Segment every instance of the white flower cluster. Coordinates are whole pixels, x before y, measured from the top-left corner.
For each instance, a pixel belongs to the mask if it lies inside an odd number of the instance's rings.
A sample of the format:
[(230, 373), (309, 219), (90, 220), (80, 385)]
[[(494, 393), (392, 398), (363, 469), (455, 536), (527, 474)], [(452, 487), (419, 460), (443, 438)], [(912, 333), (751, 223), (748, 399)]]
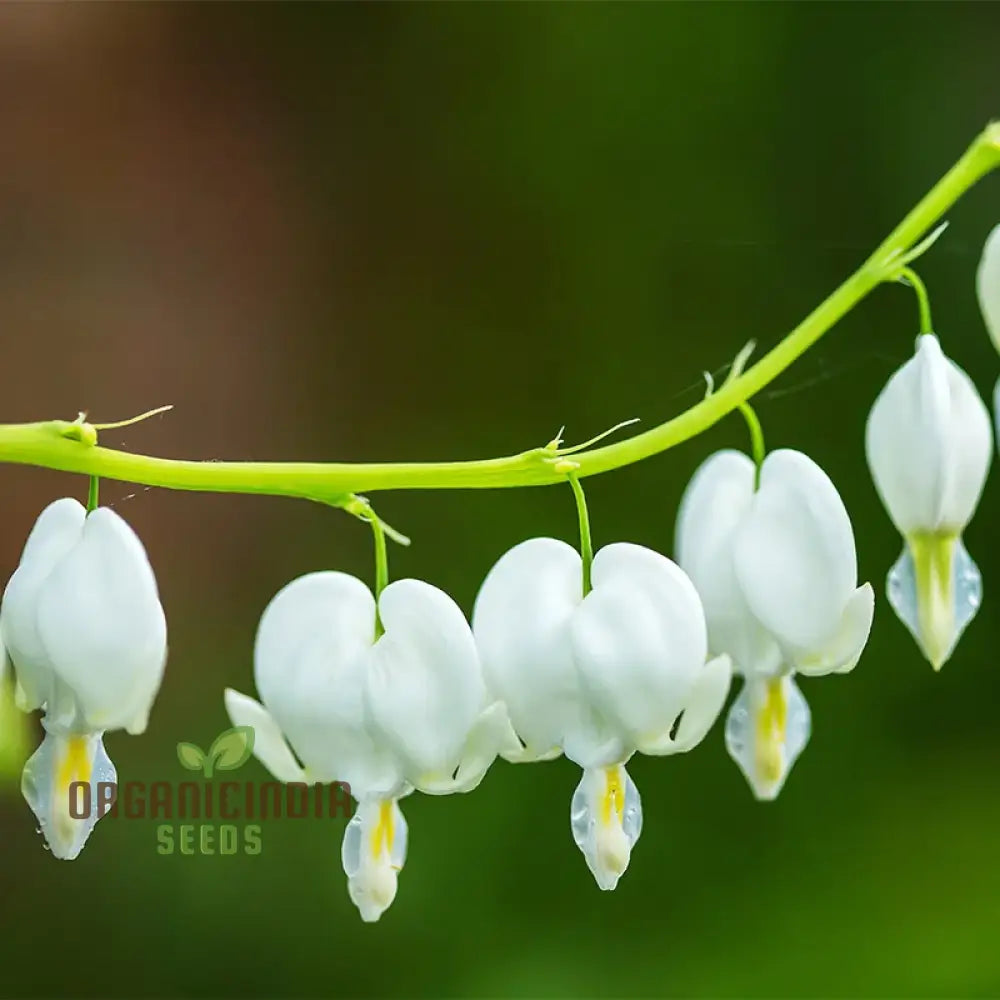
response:
[(263, 704), (229, 689), (225, 702), (233, 724), (255, 727), (254, 753), (279, 781), (346, 781), (359, 804), (345, 834), (342, 855), (350, 894), (365, 920), (377, 920), (396, 896), (397, 875), (406, 858), (407, 829), (397, 801), (414, 790), (439, 795), (474, 790), (499, 754), (511, 761), (547, 760), (564, 752), (585, 770), (572, 803), (572, 832), (601, 888), (614, 889), (641, 829), (641, 800), (623, 766), (634, 753), (667, 754), (689, 749), (702, 739), (720, 710), (730, 684), (727, 658), (706, 662), (706, 628), (699, 598), (690, 581), (674, 563), (651, 550), (631, 545), (609, 545), (593, 559), (593, 589), (584, 597), (582, 558), (572, 547), (552, 539), (533, 539), (508, 552), (488, 576), (477, 601), (472, 627), (450, 597), (424, 582), (404, 579), (387, 585), (377, 600), (359, 579), (336, 572), (313, 573), (292, 582), (275, 597), (261, 619), (255, 650), (255, 679)]
[[(868, 641), (875, 606), (871, 584), (859, 585), (855, 538), (844, 502), (824, 470), (800, 451), (778, 450), (756, 460), (728, 449), (710, 456), (695, 473), (684, 494), (676, 524), (675, 562), (649, 548), (623, 543), (607, 545), (590, 560), (562, 541), (535, 537), (508, 550), (484, 578), (470, 622), (451, 598), (426, 582), (398, 579), (375, 595), (362, 581), (339, 572), (314, 572), (289, 583), (271, 600), (260, 621), (253, 659), (258, 700), (227, 689), (224, 703), (233, 724), (254, 727), (254, 753), (276, 779), (286, 782), (347, 782), (359, 804), (343, 838), (342, 859), (351, 898), (366, 921), (376, 921), (394, 900), (409, 835), (398, 801), (415, 790), (434, 795), (472, 791), (498, 757), (513, 762), (538, 762), (564, 755), (583, 771), (570, 804), (571, 833), (600, 889), (615, 889), (642, 831), (642, 800), (625, 767), (635, 753), (660, 756), (686, 752), (702, 741), (723, 709), (734, 672), (744, 678), (725, 725), (725, 744), (759, 800), (775, 799), (811, 734), (810, 711), (795, 679), (853, 671)], [(136, 535), (115, 512), (62, 498), (39, 516), (0, 606), (3, 673), (15, 669), (17, 707), (44, 712), (45, 740), (24, 768), (23, 791), (55, 856), (77, 857), (96, 820), (70, 816), (67, 791), (72, 783), (115, 780), (101, 737), (109, 730), (143, 731), (164, 671), (167, 629), (151, 566)], [(992, 454), (992, 422), (971, 381), (928, 332), (918, 338), (915, 355), (891, 377), (870, 412), (866, 440), (868, 462), (878, 493), (906, 544), (888, 579), (888, 599), (936, 670), (947, 660), (981, 600), (981, 579), (961, 540), (982, 493)], [(987, 326), (1000, 349), (1000, 226), (987, 243), (977, 280)]]

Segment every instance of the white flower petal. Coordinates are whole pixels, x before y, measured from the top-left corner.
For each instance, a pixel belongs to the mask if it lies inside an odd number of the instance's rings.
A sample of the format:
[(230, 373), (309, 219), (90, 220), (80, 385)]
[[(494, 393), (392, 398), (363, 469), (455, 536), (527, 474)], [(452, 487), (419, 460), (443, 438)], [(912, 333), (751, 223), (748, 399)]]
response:
[(622, 764), (611, 767), (585, 770), (571, 801), (571, 827), (576, 844), (584, 854), (588, 866), (601, 890), (614, 890), (629, 864), (632, 849), (640, 836), (642, 828), (642, 807), (639, 791)]
[(395, 799), (362, 799), (359, 803), (354, 815), (346, 828), (341, 853), (343, 866), (348, 879), (348, 889), (351, 900), (357, 907), (364, 922), (376, 922), (394, 900), (397, 890), (398, 874), (405, 863), (408, 839), (408, 826)]
[(960, 533), (972, 518), (978, 505), (992, 461), (994, 444), (993, 435), (993, 422), (987, 407), (969, 376), (950, 361), (947, 373), (952, 404), (953, 440), (949, 448), (950, 472), (944, 497), (942, 519), (938, 527), (939, 531)]
[(808, 742), (811, 730), (811, 715), (807, 704), (790, 674), (774, 678), (748, 677), (727, 718), (725, 737), (727, 750), (743, 772), (756, 798), (762, 801), (773, 801), (781, 790), (793, 765)]
[[(677, 517), (675, 546), (677, 561), (701, 591), (700, 583), (705, 582), (704, 590), (710, 592), (720, 573), (716, 557), (729, 547), (731, 535), (751, 505), (754, 492), (755, 466), (751, 458), (739, 451), (728, 449), (714, 453), (700, 465), (692, 477), (682, 498)], [(730, 583), (723, 592), (726, 597), (734, 584)]]
[(472, 632), (460, 608), (445, 592), (418, 580), (399, 580), (388, 585), (380, 595), (379, 608), (385, 632), (369, 654), (365, 675), (364, 701), (372, 734), (402, 762), (406, 779), (418, 788), (451, 778), (459, 763), (471, 730), (488, 700)]
[(583, 705), (574, 723), (568, 730), (564, 739), (563, 752), (567, 758), (585, 770), (598, 769), (625, 762), (634, 752), (631, 739), (622, 733), (619, 726), (589, 705)]
[(777, 645), (752, 614), (737, 580), (733, 563), (733, 544), (736, 530), (750, 510), (754, 493), (755, 465), (749, 457), (739, 451), (723, 450), (709, 457), (694, 474), (682, 498), (677, 521), (675, 546), (678, 563), (694, 584), (702, 601), (707, 625), (710, 655), (727, 654), (732, 658), (734, 670), (744, 673), (773, 673), (780, 666), (781, 654)]
[(819, 676), (832, 673), (848, 673), (856, 666), (868, 641), (874, 614), (874, 589), (867, 583), (855, 590), (845, 607), (839, 628), (824, 648), (810, 650), (790, 650), (789, 659), (796, 672), (806, 676)]
[(520, 738), (515, 732), (516, 746), (512, 746), (508, 749), (502, 749), (500, 755), (505, 761), (516, 764), (523, 763), (538, 763), (553, 760), (563, 755), (563, 750), (561, 746), (552, 747), (548, 752), (540, 753), (528, 749), (522, 745)]
[(224, 693), (224, 703), (233, 726), (250, 726), (254, 732), (253, 754), (277, 780), (284, 782), (307, 782), (306, 774), (295, 759), (278, 725), (266, 709), (255, 700), (228, 687)]
[(1000, 351), (1000, 225), (997, 225), (990, 233), (985, 243), (983, 253), (977, 271), (977, 294), (986, 327), (998, 351)]
[[(6, 587), (0, 607), (0, 634), (17, 671), (18, 706), (25, 712), (40, 708), (53, 698), (54, 679), (49, 656), (38, 633), (37, 618), (38, 599), (42, 586), (56, 564), (70, 552), (79, 541), (86, 516), (86, 509), (73, 498), (63, 498), (52, 503), (40, 514), (28, 538), (18, 567)], [(69, 706), (69, 714), (73, 714), (76, 706)]]
[(127, 523), (110, 508), (99, 508), (86, 517), (78, 543), (56, 563), (41, 587), (36, 611), (38, 633), (55, 673), (73, 692), (91, 731), (125, 728), (131, 733), (143, 732), (163, 675), (167, 652), (165, 616), (159, 599), (155, 578), (142, 544)]
[(997, 441), (1000, 445), (1000, 379), (998, 379), (994, 389), (993, 399), (994, 407), (994, 418), (996, 429)]
[(866, 430), (866, 457), (877, 490), (890, 517), (903, 536), (918, 532), (962, 533), (977, 507), (992, 458), (992, 431), (989, 413), (970, 378), (944, 355), (935, 335), (919, 336), (916, 354), (891, 377), (871, 409)]
[(702, 608), (693, 584), (676, 564), (650, 549), (620, 542), (601, 549), (595, 557), (592, 569), (593, 588), (571, 621), (571, 637), (574, 659), (590, 701), (634, 747), (655, 740), (670, 730), (684, 706), (706, 658), (707, 640)]
[(452, 778), (434, 778), (421, 784), (418, 789), (428, 794), (447, 794), (472, 791), (478, 786), (501, 750), (513, 756), (521, 751), (521, 745), (510, 724), (506, 709), (502, 702), (495, 702), (484, 710), (472, 726), (462, 752), (461, 760)]
[(298, 578), (279, 591), (262, 615), (255, 645), (255, 679), (261, 699), (314, 781), (345, 780), (358, 795), (380, 792), (387, 795), (399, 781), (398, 771), (389, 755), (374, 744), (365, 727), (362, 694), (368, 660), (375, 638), (375, 601), (369, 589), (360, 580), (339, 572), (316, 572)]
[(872, 478), (885, 508), (901, 533), (919, 528), (933, 530), (941, 518), (948, 467), (951, 404), (946, 370), (947, 364), (936, 337), (925, 335), (918, 338), (916, 353), (892, 375), (872, 406), (866, 426), (866, 455)]
[(582, 599), (582, 563), (579, 555), (569, 544), (550, 538), (534, 538), (513, 547), (494, 565), (478, 593), (472, 618), (472, 626), (488, 689), (506, 704), (515, 730), (526, 746), (525, 752), (507, 759), (539, 759), (551, 757), (569, 728), (579, 728), (582, 698), (569, 644), (569, 622)]
[(662, 755), (689, 751), (701, 742), (714, 724), (724, 706), (731, 685), (732, 667), (729, 656), (723, 655), (708, 661), (700, 672), (692, 688), (673, 737), (668, 732), (653, 742), (638, 746), (639, 752), (652, 755)]
[(900, 557), (889, 571), (887, 589), (890, 604), (915, 638), (923, 653), (935, 670), (940, 670), (952, 655), (960, 637), (980, 607), (982, 598), (982, 581), (978, 568), (965, 549), (960, 536), (932, 535), (909, 538)]
[(0, 632), (0, 687), (6, 686), (9, 682), (12, 685), (14, 681), (13, 667), (2, 639), (2, 632)]
[(808, 457), (796, 451), (781, 450), (770, 453), (762, 465), (760, 486), (750, 511), (735, 535), (734, 563), (738, 580), (753, 614), (782, 644), (810, 650), (824, 647), (839, 628), (846, 603), (857, 586), (856, 551), (851, 523), (840, 496), (826, 474)]
[[(102, 733), (76, 734), (48, 731), (42, 743), (25, 765), (22, 775), (22, 793), (39, 822), (40, 829), (54, 857), (63, 860), (73, 860), (79, 855), (95, 825), (102, 816), (102, 806), (110, 804), (102, 794), (100, 786), (117, 783), (117, 773), (103, 746)], [(78, 783), (90, 785), (89, 810), (86, 799), (76, 787)]]

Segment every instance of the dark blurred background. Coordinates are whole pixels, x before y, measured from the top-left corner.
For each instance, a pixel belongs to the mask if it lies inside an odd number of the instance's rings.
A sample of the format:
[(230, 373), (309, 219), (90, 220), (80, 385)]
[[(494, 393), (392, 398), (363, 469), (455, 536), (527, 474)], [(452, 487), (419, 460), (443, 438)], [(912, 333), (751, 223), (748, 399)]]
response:
[[(102, 437), (103, 443), (164, 456), (209, 459), (423, 460), (498, 456), (545, 443), (563, 423), (571, 443), (635, 415), (648, 427), (698, 401), (702, 370), (724, 366), (750, 337), (767, 349), (852, 270), (999, 111), (996, 4), (677, 4), (5, 5), (0, 9), (0, 333), (3, 339), (3, 420), (120, 419), (167, 402), (173, 413)], [(854, 674), (801, 683), (814, 713), (814, 736), (776, 804), (757, 804), (723, 747), (721, 724), (687, 757), (633, 761), (647, 825), (616, 893), (599, 893), (569, 834), (569, 798), (580, 774), (570, 763), (495, 767), (473, 795), (405, 800), (412, 842), (397, 901), (377, 926), (363, 925), (348, 898), (339, 853), (345, 819), (266, 823), (261, 857), (157, 856), (154, 821), (102, 821), (77, 862), (53, 861), (14, 785), (0, 799), (0, 990), (6, 996), (254, 997), (999, 996), (1000, 673), (997, 669), (1000, 487), (993, 476), (965, 542), (985, 575), (986, 603), (943, 672), (936, 677), (880, 596), (900, 542), (878, 503), (863, 458), (863, 426), (874, 395), (912, 349), (917, 307), (906, 288), (880, 289), (756, 401), (770, 446), (798, 447), (818, 459), (838, 485), (856, 524), (861, 576), (880, 588), (877, 619), (867, 651)], [(141, 534), (157, 572), (171, 628), (171, 663), (146, 736), (107, 738), (122, 780), (178, 779), (177, 741), (207, 744), (225, 725), (223, 687), (253, 692), (251, 653), (257, 618), (275, 591), (298, 574), (327, 567), (371, 577), (369, 534), (346, 516), (295, 500), (174, 493), (106, 482), (101, 493)], [(429, 579), (470, 610), (480, 581), (502, 551), (532, 534), (574, 538), (576, 518), (568, 489), (379, 494), (378, 510), (415, 540), (390, 552), (392, 573)], [(1000, 176), (981, 183), (949, 214), (950, 230), (921, 264), (944, 347), (990, 396), (1000, 368), (976, 307), (973, 276), (985, 235), (1000, 218)], [(696, 442), (587, 484), (597, 544), (627, 539), (670, 552), (677, 501), (694, 468), (713, 448), (746, 445), (743, 424), (731, 416)], [(9, 575), (37, 512), (56, 495), (87, 495), (82, 478), (5, 465), (0, 564)], [(240, 776), (265, 777), (255, 761)]]

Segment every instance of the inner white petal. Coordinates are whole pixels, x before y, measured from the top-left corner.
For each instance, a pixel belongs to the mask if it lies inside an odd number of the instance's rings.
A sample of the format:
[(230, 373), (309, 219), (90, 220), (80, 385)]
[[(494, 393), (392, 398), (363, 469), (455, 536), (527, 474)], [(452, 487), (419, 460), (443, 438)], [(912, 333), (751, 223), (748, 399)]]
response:
[(639, 838), (642, 828), (642, 807), (639, 791), (621, 763), (610, 767), (585, 770), (571, 801), (571, 828), (575, 842), (584, 855), (588, 866), (601, 890), (614, 890), (628, 866), (632, 849)]
[(73, 860), (80, 854), (92, 830), (113, 800), (109, 787), (117, 783), (116, 769), (104, 749), (101, 733), (67, 733), (60, 730), (47, 731), (43, 742), (25, 765), (22, 774), (22, 794), (38, 820), (46, 845), (58, 859)]
[(727, 716), (725, 732), (726, 749), (746, 778), (756, 798), (762, 801), (773, 801), (781, 790), (793, 765), (807, 744), (811, 733), (811, 715), (807, 703), (790, 674), (777, 677), (749, 677)]
[(348, 879), (348, 892), (365, 922), (376, 922), (394, 900), (397, 890), (398, 874), (405, 862), (408, 843), (408, 827), (396, 799), (367, 798), (360, 802), (345, 831), (341, 854), (343, 867)]
[(935, 669), (939, 670), (951, 656), (963, 632), (979, 610), (982, 599), (982, 581), (980, 572), (966, 550), (960, 536), (924, 536), (908, 538), (901, 555), (888, 574), (887, 593), (890, 605), (915, 638), (923, 653)]

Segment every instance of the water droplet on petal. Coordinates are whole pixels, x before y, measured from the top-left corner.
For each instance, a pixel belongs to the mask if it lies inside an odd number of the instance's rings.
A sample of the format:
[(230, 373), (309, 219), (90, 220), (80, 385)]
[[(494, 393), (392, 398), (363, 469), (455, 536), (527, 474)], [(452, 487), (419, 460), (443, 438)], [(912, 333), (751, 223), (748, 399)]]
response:
[(348, 892), (365, 922), (376, 922), (394, 900), (397, 890), (398, 874), (405, 862), (408, 844), (408, 826), (395, 799), (366, 799), (359, 804), (345, 831), (341, 854), (343, 867), (348, 877)]
[(790, 674), (777, 677), (748, 677), (732, 706), (726, 720), (725, 741), (727, 750), (746, 778), (756, 798), (762, 801), (773, 801), (781, 790), (793, 766), (808, 742), (811, 732), (811, 715), (807, 702)]
[[(117, 773), (103, 746), (102, 734), (84, 734), (47, 731), (43, 742), (25, 765), (22, 775), (21, 791), (40, 825), (39, 830), (45, 838), (45, 848), (62, 860), (73, 860), (79, 855), (98, 820), (101, 803), (99, 784), (117, 782)], [(89, 795), (77, 786), (89, 783)], [(76, 817), (71, 812), (71, 796), (75, 807)]]
[(938, 671), (951, 656), (962, 634), (979, 609), (982, 598), (982, 580), (980, 572), (965, 548), (960, 537), (953, 536), (918, 536), (907, 540), (901, 555), (888, 574), (887, 593), (890, 605), (914, 637), (923, 654)]
[(642, 828), (642, 807), (639, 792), (624, 766), (620, 765), (585, 770), (571, 801), (571, 828), (575, 842), (585, 856), (588, 866), (602, 890), (613, 890), (628, 866), (632, 849), (639, 838)]

